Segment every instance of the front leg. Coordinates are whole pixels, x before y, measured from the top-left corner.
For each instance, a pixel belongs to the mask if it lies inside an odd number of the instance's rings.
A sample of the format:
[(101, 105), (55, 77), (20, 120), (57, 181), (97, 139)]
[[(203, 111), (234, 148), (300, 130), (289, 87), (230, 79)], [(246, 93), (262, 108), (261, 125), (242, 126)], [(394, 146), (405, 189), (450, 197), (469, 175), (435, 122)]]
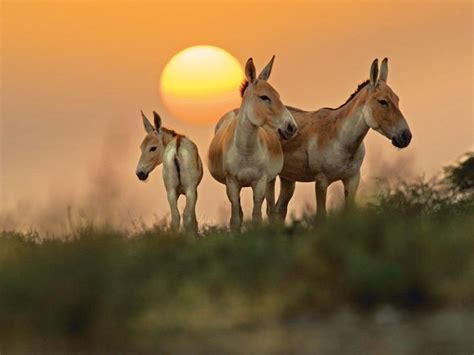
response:
[(171, 225), (172, 229), (177, 230), (179, 229), (180, 223), (180, 216), (179, 211), (177, 205), (177, 201), (179, 196), (176, 189), (174, 188), (170, 188), (172, 189), (167, 190), (167, 198), (170, 206), (171, 216)]
[(258, 180), (252, 184), (253, 196), (253, 209), (252, 216), (253, 222), (261, 222), (262, 218), (262, 210), (261, 212), (263, 201), (264, 201), (267, 183), (267, 179), (265, 175)]
[(315, 187), (316, 197), (317, 210), (316, 215), (319, 218), (323, 218), (327, 215), (326, 206), (326, 200), (328, 184), (326, 177), (321, 175), (316, 177)]
[(231, 203), (231, 213), (230, 226), (233, 231), (240, 231), (242, 222), (243, 215), (240, 202), (240, 195), (241, 187), (237, 180), (229, 176), (226, 180), (226, 192), (229, 199)]
[(276, 178), (268, 182), (266, 186), (266, 191), (265, 195), (266, 203), (267, 217), (269, 221), (274, 221), (276, 217), (275, 193), (275, 186)]
[(360, 181), (360, 172), (359, 170), (356, 174), (348, 178), (343, 180), (345, 199), (345, 209), (347, 210), (355, 208), (355, 200), (357, 191)]

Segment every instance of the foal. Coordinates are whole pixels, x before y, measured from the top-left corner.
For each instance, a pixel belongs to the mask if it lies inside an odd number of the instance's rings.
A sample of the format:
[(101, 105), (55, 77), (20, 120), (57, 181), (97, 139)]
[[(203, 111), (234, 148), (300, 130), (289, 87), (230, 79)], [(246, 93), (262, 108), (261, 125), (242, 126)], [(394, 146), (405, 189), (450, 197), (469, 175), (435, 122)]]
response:
[(382, 62), (379, 77), (378, 59), (373, 61), (370, 71), (370, 80), (363, 82), (345, 103), (337, 108), (323, 108), (317, 111), (309, 112), (294, 108), (288, 107), (297, 122), (299, 129), (298, 134), (288, 142), (281, 141), (285, 159), (283, 168), (280, 174), (281, 188), (277, 204), (278, 215), (284, 220), (286, 216), (288, 203), (293, 195), (296, 181), (307, 182), (315, 181), (315, 186), (318, 215), (326, 215), (326, 196), (328, 186), (333, 182), (342, 180), (344, 187), (346, 206), (353, 205), (360, 178), (360, 169), (365, 153), (363, 141), (370, 127), (390, 139), (394, 147), (403, 148), (408, 146), (412, 137), (408, 124), (399, 108), (399, 98), (387, 84), (388, 68), (388, 61), (386, 57)]
[(184, 228), (190, 231), (197, 232), (198, 227), (196, 217), (195, 209), (197, 198), (197, 187), (202, 179), (203, 173), (202, 164), (197, 147), (190, 139), (171, 130), (165, 128), (161, 126), (161, 117), (155, 112), (153, 112), (155, 126), (153, 126), (142, 112), (141, 112), (146, 135), (140, 147), (141, 154), (136, 171), (137, 177), (141, 180), (146, 180), (150, 172), (158, 165), (163, 163), (163, 180), (166, 188), (168, 201), (170, 206), (172, 222), (171, 223), (172, 228), (179, 229), (180, 223), (180, 215), (177, 206), (178, 197), (183, 193), (186, 197), (186, 204), (183, 215)]
[[(226, 186), (227, 195), (231, 203), (232, 211), (230, 223), (232, 229), (240, 231), (243, 215), (240, 202), (240, 192), (243, 187), (251, 187), (253, 191), (253, 221), (261, 221), (262, 216), (261, 209), (265, 194), (273, 188), (275, 179), (283, 165), (283, 154), (278, 134), (284, 139), (288, 139), (296, 132), (297, 126), (291, 114), (281, 101), (278, 93), (267, 81), (270, 75), (273, 63), (274, 56), (257, 78), (254, 63), (251, 58), (247, 61), (245, 69), (246, 80), (241, 89), (242, 102), (239, 109), (229, 112), (221, 118), (216, 126), (215, 133), (210, 145), (208, 166), (211, 174), (215, 179)], [(274, 200), (267, 198), (267, 209), (271, 212), (274, 208)]]

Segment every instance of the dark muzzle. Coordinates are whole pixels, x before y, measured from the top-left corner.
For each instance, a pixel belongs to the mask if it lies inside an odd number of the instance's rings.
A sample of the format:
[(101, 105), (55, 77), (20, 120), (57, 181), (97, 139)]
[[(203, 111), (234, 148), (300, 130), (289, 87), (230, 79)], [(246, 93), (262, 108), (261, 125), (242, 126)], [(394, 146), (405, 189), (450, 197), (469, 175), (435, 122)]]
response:
[(397, 136), (392, 137), (392, 144), (397, 147), (399, 148), (403, 148), (407, 147), (410, 143), (412, 138), (412, 135), (410, 131), (411, 130), (405, 129), (402, 133)]
[(136, 174), (139, 179), (143, 181), (147, 179), (148, 177), (148, 173), (143, 171), (137, 171)]
[(291, 122), (287, 124), (287, 126), (283, 129), (278, 129), (278, 131), (281, 137), (286, 140), (289, 139), (296, 134), (297, 130), (297, 126)]

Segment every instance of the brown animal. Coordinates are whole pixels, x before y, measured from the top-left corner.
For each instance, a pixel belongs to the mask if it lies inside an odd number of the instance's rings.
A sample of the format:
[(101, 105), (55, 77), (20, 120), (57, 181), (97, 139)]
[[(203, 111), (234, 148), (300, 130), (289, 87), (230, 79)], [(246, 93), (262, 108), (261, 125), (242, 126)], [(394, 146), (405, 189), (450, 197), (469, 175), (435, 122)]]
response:
[(160, 115), (153, 111), (155, 127), (153, 126), (142, 112), (142, 117), (146, 135), (140, 147), (141, 154), (136, 171), (137, 177), (141, 180), (146, 180), (153, 169), (163, 162), (163, 180), (166, 188), (168, 201), (170, 206), (172, 222), (171, 221), (172, 228), (178, 229), (180, 225), (180, 215), (177, 205), (178, 197), (182, 194), (186, 196), (186, 204), (183, 215), (184, 225), (185, 229), (196, 233), (198, 228), (196, 217), (195, 208), (197, 200), (197, 187), (201, 181), (203, 174), (202, 164), (197, 147), (190, 139), (171, 130), (162, 127)]
[(365, 153), (363, 141), (370, 127), (390, 139), (393, 145), (399, 148), (404, 148), (408, 146), (412, 137), (408, 124), (399, 108), (399, 98), (387, 83), (388, 71), (388, 61), (386, 57), (382, 62), (379, 77), (378, 59), (373, 61), (370, 71), (370, 79), (360, 84), (355, 93), (342, 105), (337, 108), (323, 108), (319, 110), (310, 112), (288, 106), (297, 123), (298, 127), (298, 134), (290, 140), (281, 142), (284, 154), (284, 166), (280, 173), (281, 189), (277, 204), (278, 215), (284, 220), (286, 216), (288, 203), (293, 195), (296, 181), (307, 182), (315, 181), (315, 187), (318, 215), (326, 215), (326, 199), (327, 189), (330, 184), (336, 181), (342, 180), (345, 192), (346, 206), (353, 206), (360, 178), (360, 169)]
[(245, 69), (246, 80), (241, 88), (242, 102), (239, 109), (230, 112), (223, 116), (216, 125), (215, 134), (210, 144), (208, 165), (211, 175), (219, 182), (226, 185), (227, 195), (231, 203), (232, 213), (230, 224), (232, 229), (240, 231), (243, 215), (240, 203), (240, 192), (243, 187), (251, 187), (253, 191), (253, 209), (252, 216), (254, 221), (261, 221), (262, 216), (261, 208), (267, 191), (271, 196), (267, 197), (267, 208), (269, 212), (274, 214), (274, 196), (272, 201), (274, 182), (283, 165), (283, 154), (278, 134), (284, 139), (288, 139), (296, 132), (297, 126), (291, 114), (281, 101), (278, 93), (267, 81), (270, 75), (274, 59), (274, 56), (257, 78), (254, 63), (251, 58), (247, 61)]

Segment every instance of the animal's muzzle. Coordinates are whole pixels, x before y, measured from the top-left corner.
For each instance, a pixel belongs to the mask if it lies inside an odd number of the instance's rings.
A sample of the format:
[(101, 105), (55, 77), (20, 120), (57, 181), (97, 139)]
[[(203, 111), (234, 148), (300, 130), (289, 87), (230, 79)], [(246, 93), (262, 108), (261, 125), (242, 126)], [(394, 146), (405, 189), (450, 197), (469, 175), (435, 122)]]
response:
[(139, 179), (143, 181), (147, 179), (149, 174), (147, 172), (143, 171), (137, 171), (136, 174)]
[(412, 138), (412, 135), (409, 129), (405, 129), (401, 134), (392, 137), (392, 144), (397, 147), (399, 148), (403, 148), (407, 147), (410, 143)]
[(291, 122), (289, 122), (283, 129), (281, 128), (278, 129), (278, 131), (281, 137), (286, 140), (289, 139), (296, 134), (297, 130), (297, 125)]

